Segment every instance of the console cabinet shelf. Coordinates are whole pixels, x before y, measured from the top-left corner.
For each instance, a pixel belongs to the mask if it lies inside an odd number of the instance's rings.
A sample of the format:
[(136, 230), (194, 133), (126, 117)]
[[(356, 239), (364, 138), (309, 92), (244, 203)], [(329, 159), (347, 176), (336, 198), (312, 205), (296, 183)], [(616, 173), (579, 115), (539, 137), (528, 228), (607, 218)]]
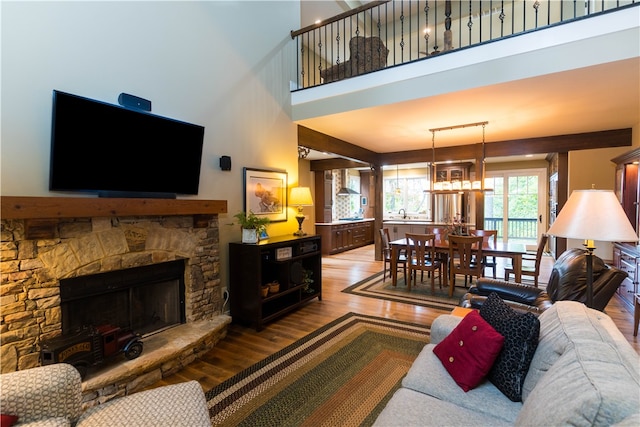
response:
[[(269, 238), (256, 244), (246, 244), (235, 242), (229, 244), (230, 283), (230, 308), (233, 321), (253, 326), (260, 331), (266, 323), (316, 298), (321, 301), (322, 291), (321, 262), (321, 236), (294, 237), (289, 235)], [(263, 296), (262, 287), (276, 281), (280, 285), (277, 292)], [(304, 280), (310, 278), (312, 283)]]

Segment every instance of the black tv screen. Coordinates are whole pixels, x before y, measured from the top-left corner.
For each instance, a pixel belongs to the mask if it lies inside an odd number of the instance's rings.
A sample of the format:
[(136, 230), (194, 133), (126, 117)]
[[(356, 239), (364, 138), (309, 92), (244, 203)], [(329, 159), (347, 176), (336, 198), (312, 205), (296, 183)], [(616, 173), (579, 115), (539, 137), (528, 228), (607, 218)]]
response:
[(96, 192), (102, 195), (132, 196), (158, 194), (198, 194), (204, 132), (204, 127), (110, 104), (54, 90), (53, 95), (52, 130), (49, 189), (53, 191), (73, 191)]

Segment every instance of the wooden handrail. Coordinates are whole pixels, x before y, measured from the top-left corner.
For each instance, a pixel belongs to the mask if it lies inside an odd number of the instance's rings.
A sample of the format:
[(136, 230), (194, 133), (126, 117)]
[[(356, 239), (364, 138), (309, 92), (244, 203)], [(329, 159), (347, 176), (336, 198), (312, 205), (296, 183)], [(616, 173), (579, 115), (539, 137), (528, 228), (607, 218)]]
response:
[(354, 15), (366, 10), (371, 9), (380, 5), (390, 2), (392, 0), (384, 0), (380, 1), (373, 1), (369, 3), (335, 16), (322, 21), (319, 23), (310, 25), (301, 29), (295, 31), (291, 30), (291, 38), (293, 39), (297, 36), (305, 33), (312, 30), (329, 24)]

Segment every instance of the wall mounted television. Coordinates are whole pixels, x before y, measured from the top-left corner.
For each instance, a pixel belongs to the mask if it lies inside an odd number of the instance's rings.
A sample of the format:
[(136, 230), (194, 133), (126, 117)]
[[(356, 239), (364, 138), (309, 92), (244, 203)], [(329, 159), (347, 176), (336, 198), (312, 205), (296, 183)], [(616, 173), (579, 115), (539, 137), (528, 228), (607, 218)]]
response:
[(54, 90), (53, 95), (51, 150), (49, 190), (54, 191), (91, 192), (107, 197), (174, 197), (178, 194), (194, 195), (198, 193), (203, 145), (204, 127), (144, 112), (126, 108)]

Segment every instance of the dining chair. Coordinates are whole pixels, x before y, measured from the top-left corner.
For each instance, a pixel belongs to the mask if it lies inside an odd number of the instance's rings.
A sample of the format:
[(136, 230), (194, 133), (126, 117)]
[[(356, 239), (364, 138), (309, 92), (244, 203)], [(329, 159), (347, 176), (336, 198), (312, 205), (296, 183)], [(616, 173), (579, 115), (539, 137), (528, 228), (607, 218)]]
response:
[[(482, 236), (484, 239), (484, 245), (495, 245), (497, 237), (497, 230), (483, 230), (475, 229), (470, 231), (471, 236)], [(482, 272), (484, 278), (484, 270), (488, 267), (492, 268), (493, 276), (494, 280), (496, 277), (496, 270), (497, 264), (495, 256), (487, 257), (489, 256), (483, 256), (482, 261), (483, 267)]]
[(474, 276), (478, 278), (482, 276), (483, 263), (474, 262), (475, 259), (482, 259), (482, 252), (483, 236), (470, 236), (448, 235), (449, 247), (449, 269), (450, 267), (449, 279), (450, 283), (449, 296), (453, 296), (455, 285), (455, 278), (457, 274), (461, 274), (465, 276), (465, 287), (467, 287), (467, 279)]
[[(390, 236), (388, 228), (384, 228), (379, 230), (381, 238), (381, 246), (383, 262), (383, 282), (386, 278), (386, 273), (389, 269), (389, 277), (391, 277), (391, 264), (392, 251), (390, 243)], [(407, 256), (406, 249), (402, 249), (398, 252), (398, 256), (396, 260), (396, 268), (399, 269), (402, 267), (405, 279), (407, 276)]]
[[(535, 287), (538, 288), (538, 280), (540, 272), (540, 267), (543, 254), (549, 237), (547, 234), (543, 234), (538, 244), (538, 247), (534, 257), (526, 254), (522, 256), (523, 263), (521, 271), (522, 276), (526, 276), (533, 277)], [(505, 280), (509, 281), (511, 273), (515, 275), (512, 265), (505, 267)], [(527, 265), (523, 264), (527, 261), (529, 262)], [(532, 261), (534, 265), (530, 265)]]
[(432, 293), (435, 293), (435, 275), (437, 270), (438, 274), (440, 288), (442, 288), (442, 263), (436, 258), (435, 243), (435, 234), (419, 234), (407, 233), (406, 237), (409, 244), (408, 249), (409, 255), (407, 288), (410, 292), (412, 281), (417, 285), (417, 271), (421, 271), (421, 282), (423, 278), (422, 274), (426, 271), (430, 277)]
[[(435, 234), (435, 242), (436, 246), (444, 247), (448, 246), (447, 238), (449, 231), (446, 227), (431, 226), (427, 226), (425, 230), (425, 234)], [(441, 263), (444, 269), (448, 269), (448, 253), (441, 252), (437, 252), (436, 257)]]

